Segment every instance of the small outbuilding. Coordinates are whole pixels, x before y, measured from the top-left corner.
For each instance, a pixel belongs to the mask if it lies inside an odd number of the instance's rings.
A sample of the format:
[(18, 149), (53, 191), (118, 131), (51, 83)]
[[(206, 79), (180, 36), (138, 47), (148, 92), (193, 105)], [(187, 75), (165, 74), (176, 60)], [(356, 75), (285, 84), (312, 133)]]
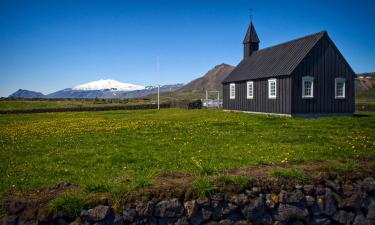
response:
[(242, 60), (223, 82), (223, 109), (227, 110), (295, 116), (311, 116), (341, 114), (352, 114), (355, 109), (355, 79), (356, 75), (328, 35), (326, 31), (313, 34), (296, 39), (277, 45), (259, 50), (259, 38), (251, 21), (243, 43), (244, 55)]

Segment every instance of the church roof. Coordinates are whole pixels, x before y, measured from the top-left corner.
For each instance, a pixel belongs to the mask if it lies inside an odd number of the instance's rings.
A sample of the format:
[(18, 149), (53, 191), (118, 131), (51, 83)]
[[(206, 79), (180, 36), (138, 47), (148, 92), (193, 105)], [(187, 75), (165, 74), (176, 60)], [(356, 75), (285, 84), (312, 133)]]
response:
[(323, 37), (327, 34), (326, 30), (318, 33), (313, 34), (293, 40), (277, 45), (259, 50), (252, 53), (251, 56), (244, 58), (228, 76), (223, 82), (224, 83), (263, 78), (267, 78), (286, 75), (290, 75), (322, 37)]
[(258, 43), (260, 42), (254, 26), (252, 22), (251, 22), (249, 26), (243, 42), (244, 44), (247, 43), (253, 42), (254, 43)]

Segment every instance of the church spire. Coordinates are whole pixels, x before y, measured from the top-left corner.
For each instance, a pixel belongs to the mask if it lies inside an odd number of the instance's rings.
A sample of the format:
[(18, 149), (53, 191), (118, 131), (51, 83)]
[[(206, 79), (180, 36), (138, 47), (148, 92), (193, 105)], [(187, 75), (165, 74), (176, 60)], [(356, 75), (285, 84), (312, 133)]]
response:
[(260, 42), (254, 26), (252, 22), (253, 21), (251, 21), (249, 26), (245, 37), (243, 41), (244, 49), (244, 58), (249, 57), (251, 54), (259, 49), (259, 42)]

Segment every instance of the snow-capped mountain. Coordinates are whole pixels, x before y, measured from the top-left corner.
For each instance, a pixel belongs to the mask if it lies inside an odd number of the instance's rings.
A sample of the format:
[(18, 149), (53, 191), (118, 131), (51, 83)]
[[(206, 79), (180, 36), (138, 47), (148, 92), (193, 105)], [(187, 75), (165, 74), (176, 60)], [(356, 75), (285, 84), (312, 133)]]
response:
[(87, 83), (78, 85), (72, 88), (72, 90), (79, 91), (84, 91), (103, 90), (124, 91), (132, 91), (145, 89), (145, 86), (119, 82), (114, 80), (108, 79), (107, 79), (100, 80)]

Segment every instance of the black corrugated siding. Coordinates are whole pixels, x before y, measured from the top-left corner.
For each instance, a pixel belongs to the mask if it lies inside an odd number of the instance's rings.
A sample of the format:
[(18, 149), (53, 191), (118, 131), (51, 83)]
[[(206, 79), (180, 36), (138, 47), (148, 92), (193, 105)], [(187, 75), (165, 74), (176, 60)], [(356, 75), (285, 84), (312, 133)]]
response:
[[(354, 83), (355, 75), (350, 68), (345, 62), (341, 55), (328, 38), (324, 37), (308, 55), (296, 69), (292, 75), (293, 90), (292, 105), (292, 114), (321, 113), (352, 113), (355, 109), (355, 96)], [(302, 76), (314, 76), (314, 99), (302, 99)], [(335, 77), (342, 77), (346, 78), (345, 91), (346, 99), (335, 99)]]
[(229, 99), (229, 83), (223, 84), (223, 109), (244, 111), (261, 112), (272, 113), (291, 114), (291, 80), (289, 76), (282, 77), (277, 77), (277, 99), (268, 99), (268, 79), (253, 80), (254, 84), (254, 99), (247, 99), (246, 86), (246, 81), (242, 82), (236, 82), (236, 99)]

